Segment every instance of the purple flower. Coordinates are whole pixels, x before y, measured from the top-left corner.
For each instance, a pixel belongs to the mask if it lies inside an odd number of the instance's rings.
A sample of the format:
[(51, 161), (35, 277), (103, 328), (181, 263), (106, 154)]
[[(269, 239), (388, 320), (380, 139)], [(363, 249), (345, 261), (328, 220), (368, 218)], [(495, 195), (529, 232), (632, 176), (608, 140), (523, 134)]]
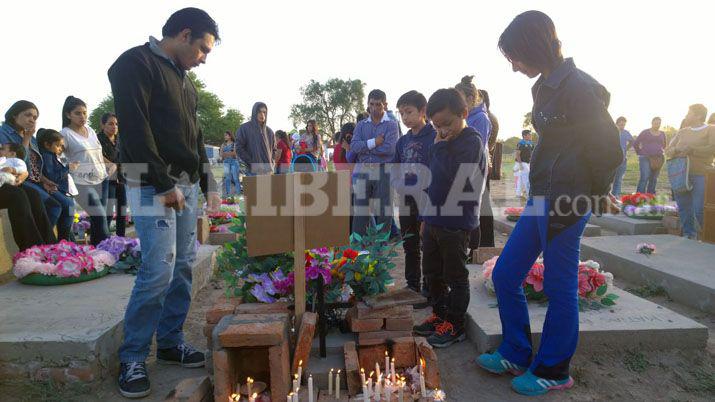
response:
[(267, 294), (267, 292), (262, 285), (258, 284), (251, 289), (250, 293), (259, 301), (265, 303), (273, 303), (277, 300), (274, 298)]

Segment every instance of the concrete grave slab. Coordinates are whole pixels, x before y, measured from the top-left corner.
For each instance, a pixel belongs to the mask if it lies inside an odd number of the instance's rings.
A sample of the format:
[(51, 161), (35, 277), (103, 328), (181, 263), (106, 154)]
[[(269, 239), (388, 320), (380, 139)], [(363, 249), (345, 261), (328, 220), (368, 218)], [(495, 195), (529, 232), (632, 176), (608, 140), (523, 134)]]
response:
[[(642, 235), (638, 236), (625, 236), (584, 239), (581, 243), (581, 259), (592, 259), (602, 264), (604, 270), (611, 272), (617, 277), (638, 285), (653, 285), (662, 286), (674, 301), (709, 313), (715, 313), (715, 245), (696, 241), (672, 235)], [(637, 244), (646, 242), (656, 244), (656, 253), (649, 256), (637, 253), (635, 249)]]
[[(121, 342), (124, 314), (134, 283), (135, 277), (131, 275), (111, 274), (97, 280), (76, 284), (46, 287), (23, 285), (16, 280), (0, 287), (0, 366), (12, 367), (18, 378), (35, 378), (37, 370), (48, 368), (81, 367), (90, 371), (93, 379), (98, 379), (118, 369), (117, 350)], [(202, 246), (193, 270), (194, 285), (192, 290), (194, 294), (207, 283), (213, 269), (213, 258), (216, 247), (206, 248)]]
[[(503, 216), (494, 216), (494, 226), (495, 230), (502, 233), (511, 234), (515, 227), (517, 223), (508, 220)], [(596, 225), (592, 223), (588, 223), (584, 231), (583, 237), (594, 237), (602, 235), (601, 227)]]
[[(656, 304), (616, 288), (613, 292), (619, 296), (616, 306), (601, 310), (591, 310), (580, 313), (580, 332), (578, 349), (586, 351), (637, 348), (646, 348), (650, 350), (667, 349), (702, 349), (706, 346), (708, 335), (707, 327)], [(498, 347), (501, 341), (501, 325), (495, 297), (489, 294), (482, 281), (482, 267), (477, 265), (468, 265), (470, 276), (471, 300), (468, 308), (467, 327), (468, 336), (477, 346), (479, 352), (491, 351)], [(529, 303), (529, 311), (532, 332), (534, 336), (534, 346), (538, 347), (547, 307), (536, 303)]]
[(663, 225), (662, 221), (644, 220), (631, 218), (621, 214), (617, 215), (606, 214), (599, 217), (594, 215), (590, 219), (590, 224), (597, 225), (604, 229), (615, 232), (620, 235), (666, 234), (666, 229)]

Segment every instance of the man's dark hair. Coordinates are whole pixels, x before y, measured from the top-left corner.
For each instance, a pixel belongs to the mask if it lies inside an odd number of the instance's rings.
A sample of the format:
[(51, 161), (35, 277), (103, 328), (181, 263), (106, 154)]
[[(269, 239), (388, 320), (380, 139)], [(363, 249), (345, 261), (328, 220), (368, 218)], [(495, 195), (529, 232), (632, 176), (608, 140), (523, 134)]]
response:
[(379, 89), (374, 89), (369, 93), (368, 97), (368, 101), (372, 99), (373, 100), (378, 100), (383, 102), (387, 101), (385, 92)]
[(217, 43), (220, 41), (217, 23), (205, 11), (198, 8), (189, 7), (177, 11), (171, 15), (161, 30), (164, 37), (174, 37), (187, 28), (191, 30), (191, 39), (193, 40), (201, 38), (207, 33), (211, 34)]
[(80, 99), (70, 95), (65, 100), (62, 110), (62, 128), (70, 126), (70, 120), (68, 116), (76, 107), (82, 106), (87, 107), (86, 103)]
[(37, 140), (41, 147), (46, 148), (54, 143), (63, 139), (62, 135), (55, 130), (42, 128), (37, 131)]
[(14, 103), (6, 112), (4, 116), (4, 121), (16, 130), (20, 131), (21, 127), (18, 127), (15, 120), (19, 114), (29, 109), (33, 109), (39, 113), (37, 106), (33, 103), (29, 101), (25, 100), (21, 100)]
[(349, 122), (344, 124), (341, 127), (340, 133), (344, 136), (348, 134), (352, 134), (354, 131), (356, 126), (355, 123)]
[(532, 134), (531, 131), (531, 130), (530, 130), (527, 129), (523, 130), (521, 134), (523, 138), (524, 136)]
[(101, 122), (101, 124), (106, 124), (109, 119), (113, 117), (116, 118), (117, 118), (116, 114), (112, 112), (107, 112), (102, 115), (100, 120)]
[(365, 112), (361, 112), (360, 114), (359, 112), (356, 118), (356, 121), (359, 122), (368, 118), (369, 116), (369, 114)]
[(550, 17), (542, 12), (533, 10), (517, 15), (501, 35), (498, 42), (498, 47), (508, 60), (523, 63), (542, 72), (555, 69), (563, 60), (561, 49), (561, 42), (557, 35), (554, 23)]
[(2, 144), (2, 147), (7, 147), (10, 151), (15, 153), (17, 158), (20, 159), (24, 160), (26, 155), (26, 153), (25, 149), (23, 145), (19, 143), (5, 143), (7, 144)]
[(412, 106), (418, 110), (422, 110), (426, 105), (427, 101), (424, 95), (419, 92), (415, 90), (411, 90), (404, 94), (398, 99), (397, 103), (397, 107)]
[(626, 122), (627, 122), (627, 119), (623, 116), (621, 116), (616, 119), (616, 123), (620, 123), (621, 121)]
[(461, 115), (467, 108), (467, 104), (465, 99), (461, 92), (454, 88), (444, 88), (438, 90), (431, 95), (427, 104), (427, 116), (431, 119), (436, 114), (446, 109), (447, 110), (456, 115)]

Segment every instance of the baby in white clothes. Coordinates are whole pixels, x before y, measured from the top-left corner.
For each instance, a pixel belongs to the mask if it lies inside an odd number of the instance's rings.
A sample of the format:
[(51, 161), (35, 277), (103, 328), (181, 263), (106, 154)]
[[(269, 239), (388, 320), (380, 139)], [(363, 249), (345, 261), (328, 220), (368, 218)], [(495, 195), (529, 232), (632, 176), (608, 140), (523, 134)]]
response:
[(14, 144), (8, 143), (0, 146), (0, 187), (6, 184), (15, 185), (16, 179), (17, 176), (27, 172), (27, 167), (25, 163), (21, 158), (24, 157), (25, 152), (24, 147), (20, 144)]

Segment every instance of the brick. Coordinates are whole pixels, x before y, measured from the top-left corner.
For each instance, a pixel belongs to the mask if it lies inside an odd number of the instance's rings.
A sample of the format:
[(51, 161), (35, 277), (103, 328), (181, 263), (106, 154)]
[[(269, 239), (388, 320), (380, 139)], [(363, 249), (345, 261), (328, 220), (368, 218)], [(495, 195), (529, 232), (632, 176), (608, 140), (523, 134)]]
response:
[(197, 217), (197, 240), (202, 244), (208, 244), (209, 237), (210, 233), (210, 224), (209, 219), (206, 215)]
[(95, 381), (97, 378), (96, 371), (88, 367), (82, 368), (68, 368), (64, 370), (65, 374), (65, 378), (67, 382), (86, 382), (84, 383)]
[(423, 337), (416, 337), (415, 341), (418, 353), (421, 358), (425, 360), (425, 381), (426, 387), (430, 389), (441, 388), (440, 383), (441, 383), (438, 365), (437, 356), (432, 347)]
[(395, 338), (408, 337), (412, 335), (412, 330), (408, 331), (388, 331), (368, 332), (358, 333), (358, 343), (362, 346), (364, 341), (378, 339), (384, 341), (395, 339)]
[(413, 311), (413, 307), (408, 305), (398, 306), (380, 309), (373, 309), (369, 307), (364, 303), (359, 303), (356, 307), (356, 317), (360, 319), (385, 318), (400, 318), (411, 317)]
[(226, 294), (221, 294), (223, 295), (219, 296), (215, 303), (218, 304), (220, 303), (225, 304), (232, 304), (235, 306), (242, 304), (243, 300), (243, 298), (239, 296), (231, 297), (230, 296), (226, 296)]
[(212, 355), (214, 376), (214, 401), (228, 401), (236, 384), (235, 372), (230, 364), (229, 353), (223, 349), (213, 351)]
[(428, 300), (419, 293), (409, 288), (403, 288), (401, 289), (378, 295), (365, 298), (365, 304), (371, 308), (376, 309), (381, 309), (398, 306), (407, 305), (411, 306), (420, 303), (424, 303)]
[(270, 383), (272, 400), (279, 401), (285, 401), (291, 387), (290, 362), (290, 349), (287, 340), (280, 345), (269, 347)]
[(227, 243), (232, 243), (238, 241), (238, 234), (231, 232), (215, 232), (209, 234), (208, 239), (208, 244), (221, 246)]
[(386, 344), (382, 343), (377, 345), (365, 346), (360, 345), (358, 349), (358, 357), (360, 368), (365, 369), (366, 375), (371, 371), (373, 371), (376, 363), (380, 364), (382, 370), (384, 371), (384, 365), (385, 353), (387, 350)]
[(201, 402), (212, 392), (211, 382), (208, 376), (200, 376), (202, 377), (188, 378), (183, 380), (169, 393), (165, 399), (165, 401), (178, 402)]
[(413, 337), (395, 338), (392, 347), (392, 355), (395, 359), (395, 366), (401, 368), (407, 368), (414, 367), (417, 363), (417, 359), (415, 341)]
[(243, 303), (237, 306), (235, 313), (238, 314), (251, 314), (274, 313), (289, 313), (291, 312), (289, 308), (290, 303), (286, 302), (278, 302), (274, 303)]
[(302, 321), (299, 329), (292, 366), (292, 372), (296, 373), (299, 362), (302, 361), (302, 367), (304, 368), (308, 367), (310, 354), (312, 347), (313, 339), (315, 334), (318, 317), (316, 313), (309, 312), (305, 312), (302, 317)]
[(472, 258), (472, 264), (482, 264), (486, 261), (492, 258), (492, 257), (499, 256), (503, 250), (503, 247), (479, 247), (478, 249), (473, 251)]
[(348, 393), (350, 396), (354, 396), (361, 392), (362, 388), (358, 355), (355, 342), (346, 342), (344, 345), (344, 352), (345, 370)]
[(277, 345), (284, 342), (285, 322), (273, 321), (271, 322), (243, 322), (230, 325), (218, 335), (221, 347), (232, 347), (269, 346)]
[(414, 325), (412, 317), (408, 318), (385, 319), (385, 330), (390, 331), (412, 331)]
[(216, 324), (225, 316), (233, 314), (236, 308), (233, 304), (225, 303), (214, 304), (206, 313), (206, 322), (209, 324)]
[(361, 319), (350, 317), (348, 320), (349, 327), (352, 332), (371, 332), (378, 331), (382, 329), (384, 325), (384, 319), (380, 318), (372, 319)]

